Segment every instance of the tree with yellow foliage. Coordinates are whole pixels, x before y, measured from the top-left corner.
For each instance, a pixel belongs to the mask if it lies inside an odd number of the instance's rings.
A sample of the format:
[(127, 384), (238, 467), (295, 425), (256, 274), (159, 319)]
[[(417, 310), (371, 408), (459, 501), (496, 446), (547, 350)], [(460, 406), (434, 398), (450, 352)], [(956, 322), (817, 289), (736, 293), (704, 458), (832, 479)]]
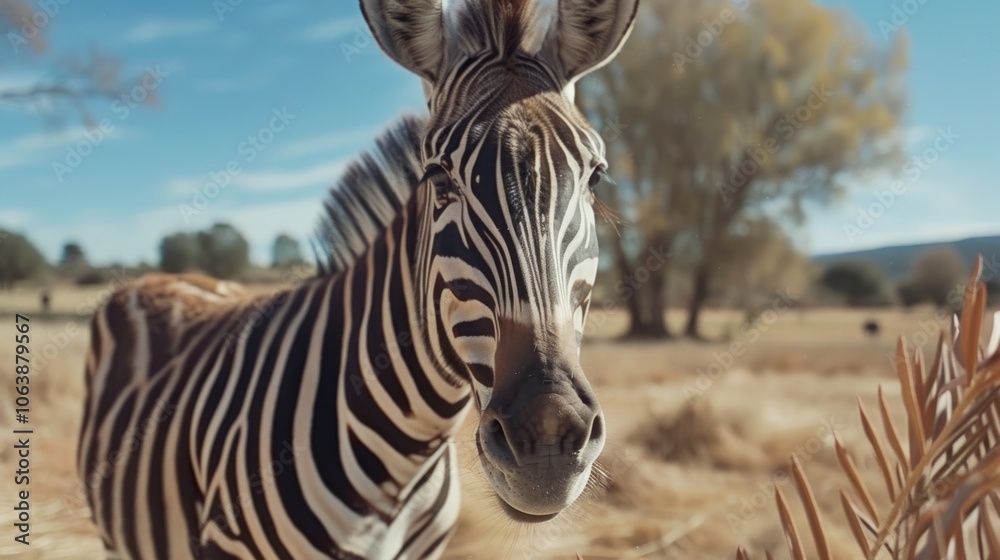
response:
[[(626, 279), (649, 250), (664, 247), (668, 254), (679, 238), (696, 240), (685, 335), (698, 336), (699, 313), (709, 295), (716, 273), (727, 267), (727, 246), (740, 236), (738, 225), (745, 216), (768, 214), (794, 224), (805, 220), (805, 202), (827, 203), (843, 192), (848, 179), (897, 160), (899, 153), (897, 127), (904, 107), (905, 89), (902, 79), (907, 60), (905, 39), (899, 38), (889, 46), (880, 46), (854, 19), (808, 0), (680, 0), (644, 3), (633, 35), (621, 54), (581, 87), (582, 109), (602, 120), (612, 164), (620, 180), (616, 190), (600, 193), (633, 227), (612, 242), (617, 273)], [(663, 266), (631, 294), (632, 334), (666, 334), (662, 310), (668, 266)]]

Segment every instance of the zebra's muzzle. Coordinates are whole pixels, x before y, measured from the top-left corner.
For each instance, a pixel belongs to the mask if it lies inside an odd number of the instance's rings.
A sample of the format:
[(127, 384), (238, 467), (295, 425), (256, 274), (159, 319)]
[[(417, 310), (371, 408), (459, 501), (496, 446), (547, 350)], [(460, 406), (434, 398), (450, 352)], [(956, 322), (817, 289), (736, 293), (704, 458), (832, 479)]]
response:
[(507, 513), (516, 520), (534, 522), (547, 520), (574, 502), (584, 489), (590, 476), (592, 464), (602, 450), (605, 438), (602, 414), (590, 387), (582, 373), (557, 372), (546, 375), (523, 374), (498, 382), (481, 417), (477, 438), (482, 465)]

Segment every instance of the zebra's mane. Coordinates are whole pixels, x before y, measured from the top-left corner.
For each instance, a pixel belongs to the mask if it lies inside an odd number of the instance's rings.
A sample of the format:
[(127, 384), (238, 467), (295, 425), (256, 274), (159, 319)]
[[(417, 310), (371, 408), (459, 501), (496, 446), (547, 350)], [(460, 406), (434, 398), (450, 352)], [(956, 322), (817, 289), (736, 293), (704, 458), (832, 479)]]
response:
[(427, 119), (407, 114), (377, 137), (375, 149), (362, 154), (350, 164), (335, 186), (331, 188), (324, 204), (325, 211), (318, 228), (316, 239), (319, 276), (332, 276), (348, 268), (389, 225), (409, 199), (421, 176), (420, 144)]
[(503, 59), (510, 59), (519, 49), (531, 52), (536, 51), (546, 31), (537, 22), (546, 16), (545, 10), (546, 4), (540, 0), (498, 0), (483, 3), (478, 0), (466, 0), (458, 4), (455, 10), (454, 20), (455, 30), (452, 35), (465, 53), (475, 53), (489, 49), (499, 53)]

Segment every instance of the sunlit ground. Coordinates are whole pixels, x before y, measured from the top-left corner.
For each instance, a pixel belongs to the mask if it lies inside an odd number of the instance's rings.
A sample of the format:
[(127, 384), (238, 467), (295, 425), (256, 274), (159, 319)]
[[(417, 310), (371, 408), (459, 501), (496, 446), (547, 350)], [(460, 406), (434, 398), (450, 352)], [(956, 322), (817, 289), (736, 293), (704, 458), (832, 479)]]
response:
[[(602, 461), (608, 488), (588, 494), (576, 508), (546, 524), (518, 529), (499, 512), (482, 476), (468, 428), (460, 437), (465, 493), (461, 522), (445, 557), (450, 558), (662, 558), (730, 558), (739, 544), (782, 553), (783, 541), (773, 500), (774, 483), (791, 487), (783, 468), (790, 453), (797, 454), (815, 487), (820, 506), (830, 525), (835, 558), (852, 558), (857, 555), (847, 526), (843, 523), (838, 491), (844, 482), (834, 455), (831, 428), (857, 453), (853, 458), (864, 476), (876, 481), (877, 467), (866, 451), (856, 409), (858, 396), (870, 407), (880, 383), (893, 405), (899, 398), (888, 356), (900, 334), (917, 343), (927, 341), (936, 321), (931, 308), (906, 313), (895, 309), (868, 311), (842, 310), (787, 311), (764, 317), (740, 336), (741, 312), (709, 311), (705, 317), (705, 333), (716, 340), (730, 332), (732, 339), (718, 342), (622, 343), (613, 339), (625, 325), (625, 316), (614, 315), (586, 342), (582, 361), (605, 409), (609, 435)], [(32, 378), (31, 544), (29, 558), (93, 558), (101, 551), (75, 478), (75, 442), (83, 397), (82, 366), (88, 339), (86, 320), (67, 315), (92, 305), (102, 290), (63, 289), (54, 293), (53, 317), (46, 319), (37, 314), (37, 292), (28, 289), (0, 296), (0, 320), (13, 324), (13, 310), (28, 311), (32, 317), (34, 352), (51, 356)], [(13, 428), (12, 382), (0, 387), (0, 430)], [(12, 379), (12, 344), (0, 344), (0, 371), (4, 380)], [(9, 444), (0, 448), (1, 472), (12, 473), (15, 456)], [(874, 340), (861, 332), (863, 320), (877, 318), (883, 330)], [(27, 552), (23, 546), (5, 538), (0, 544), (0, 556)], [(3, 476), (1, 494), (13, 496), (12, 478)], [(9, 509), (0, 518), (5, 525), (12, 519)], [(681, 314), (669, 318), (679, 327)]]

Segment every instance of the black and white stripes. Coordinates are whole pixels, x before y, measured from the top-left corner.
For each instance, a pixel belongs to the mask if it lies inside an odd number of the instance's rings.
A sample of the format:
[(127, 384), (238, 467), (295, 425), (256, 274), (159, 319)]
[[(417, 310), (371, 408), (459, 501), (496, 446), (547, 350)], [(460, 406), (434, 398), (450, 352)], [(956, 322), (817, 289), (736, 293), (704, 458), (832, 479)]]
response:
[[(503, 510), (524, 523), (548, 520), (570, 506), (589, 483), (592, 464), (605, 442), (602, 412), (579, 364), (580, 341), (598, 261), (592, 186), (606, 176), (603, 142), (571, 103), (571, 68), (592, 68), (618, 49), (629, 28), (636, 0), (562, 0), (547, 33), (532, 29), (531, 0), (461, 3), (456, 19), (444, 18), (439, 0), (363, 0), (362, 7), (379, 43), (397, 60), (426, 79), (430, 117), (405, 117), (377, 140), (375, 150), (352, 165), (329, 197), (317, 244), (324, 257), (319, 276), (276, 294), (251, 298), (231, 285), (195, 275), (150, 275), (118, 291), (95, 315), (87, 367), (87, 390), (77, 467), (109, 558), (435, 558), (442, 552), (460, 511), (454, 434), (470, 407), (480, 416), (476, 440), (481, 464)], [(592, 41), (592, 59), (558, 46)], [(579, 19), (585, 9), (612, 23)], [(483, 37), (448, 35), (483, 28)]]

